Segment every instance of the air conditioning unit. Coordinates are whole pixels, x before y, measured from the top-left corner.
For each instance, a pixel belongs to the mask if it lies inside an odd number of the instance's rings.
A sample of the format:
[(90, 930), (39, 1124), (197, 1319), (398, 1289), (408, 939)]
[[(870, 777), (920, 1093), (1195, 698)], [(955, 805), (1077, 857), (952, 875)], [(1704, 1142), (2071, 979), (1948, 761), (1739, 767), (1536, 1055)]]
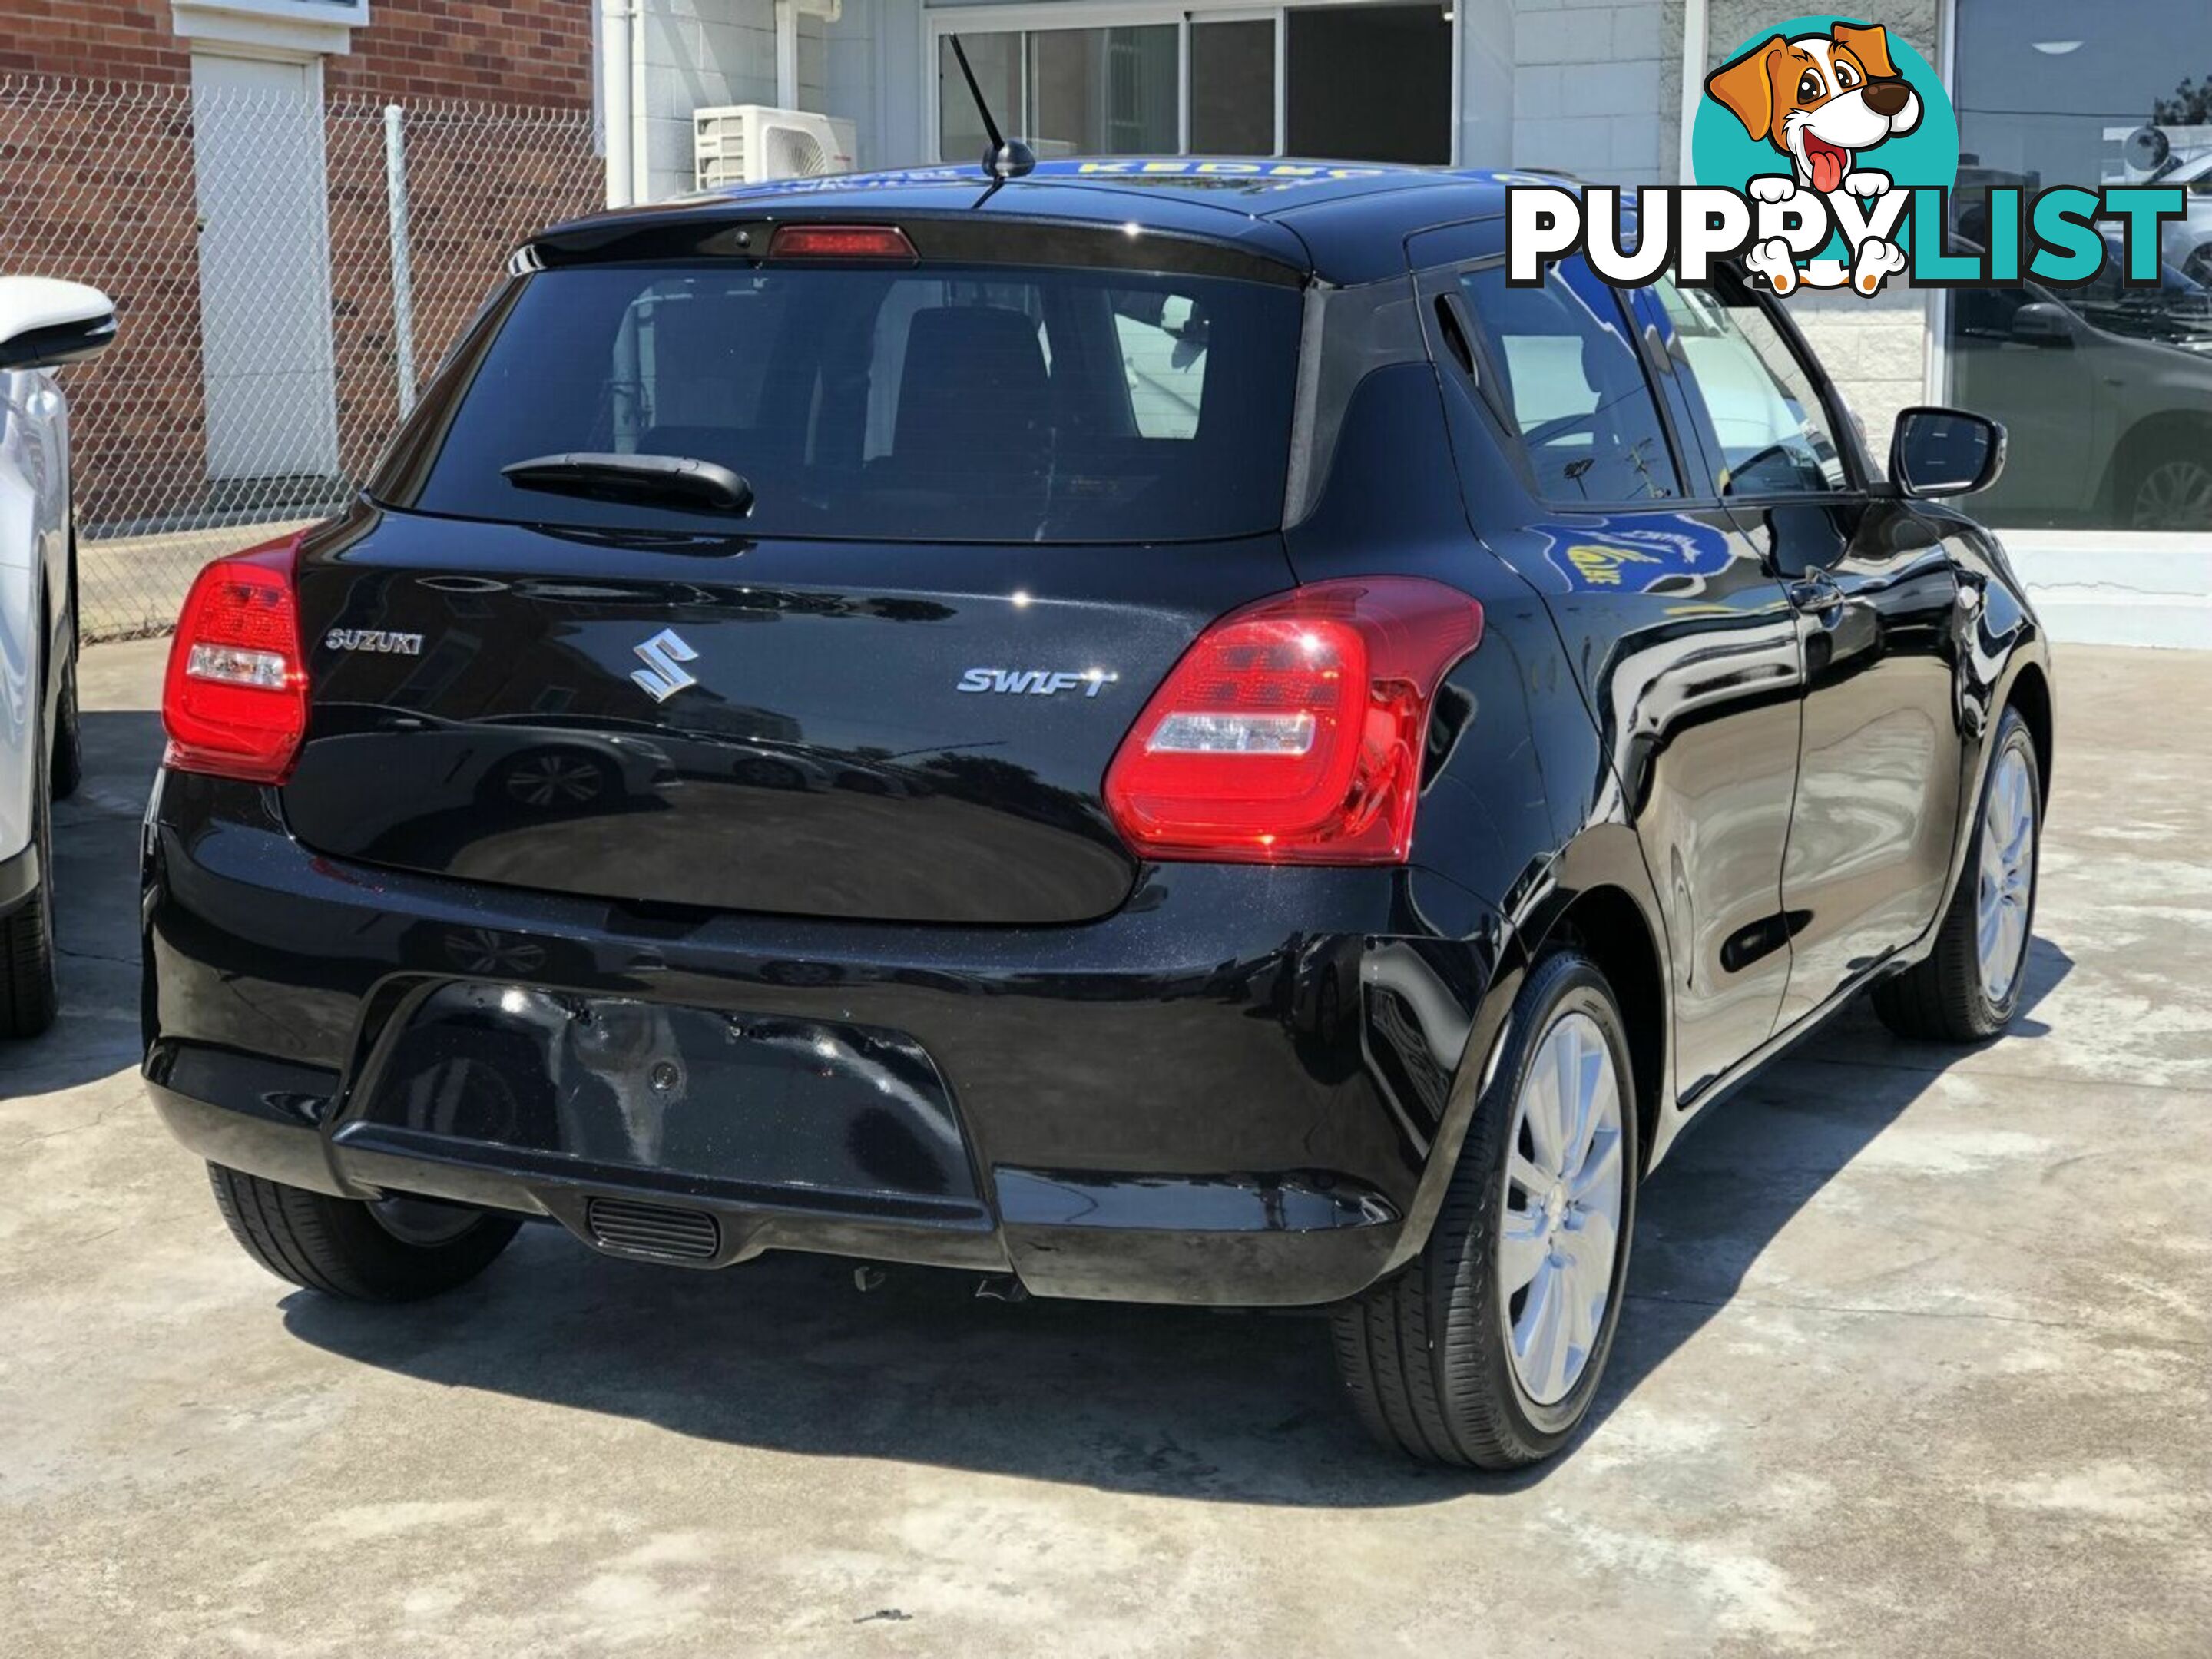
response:
[(695, 189), (705, 191), (781, 179), (813, 177), (852, 172), (855, 167), (855, 130), (853, 121), (813, 112), (755, 105), (699, 108), (695, 111)]

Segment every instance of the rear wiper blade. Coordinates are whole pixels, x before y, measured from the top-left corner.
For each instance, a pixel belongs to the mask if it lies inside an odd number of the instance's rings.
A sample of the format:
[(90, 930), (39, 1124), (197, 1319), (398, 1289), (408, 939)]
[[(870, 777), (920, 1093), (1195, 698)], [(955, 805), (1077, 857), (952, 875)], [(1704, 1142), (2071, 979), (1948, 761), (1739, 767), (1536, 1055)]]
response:
[(744, 514), (751, 507), (755, 495), (748, 480), (726, 466), (690, 457), (620, 453), (572, 453), (539, 456), (502, 466), (502, 474), (515, 487), (611, 501), (668, 502), (702, 511)]

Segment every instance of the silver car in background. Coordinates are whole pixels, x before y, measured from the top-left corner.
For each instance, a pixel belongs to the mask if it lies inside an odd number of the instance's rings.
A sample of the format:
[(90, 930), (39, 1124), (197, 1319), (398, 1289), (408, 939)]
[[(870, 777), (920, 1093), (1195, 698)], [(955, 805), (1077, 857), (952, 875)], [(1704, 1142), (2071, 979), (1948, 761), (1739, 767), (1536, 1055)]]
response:
[(51, 1024), (58, 1006), (53, 920), (51, 804), (76, 787), (80, 769), (76, 695), (76, 616), (66, 402), (52, 370), (97, 354), (115, 337), (113, 307), (95, 289), (45, 278), (0, 276), (0, 1037), (33, 1036)]

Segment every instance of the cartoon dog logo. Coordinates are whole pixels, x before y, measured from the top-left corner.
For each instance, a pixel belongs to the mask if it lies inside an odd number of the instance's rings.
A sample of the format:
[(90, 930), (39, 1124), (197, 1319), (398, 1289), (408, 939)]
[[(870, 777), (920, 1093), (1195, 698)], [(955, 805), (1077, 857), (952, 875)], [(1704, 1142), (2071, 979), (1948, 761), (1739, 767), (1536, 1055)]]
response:
[[(1840, 191), (1856, 198), (1879, 198), (1893, 187), (1889, 173), (1860, 165), (1862, 155), (1917, 128), (1923, 112), (1922, 98), (1894, 67), (1883, 26), (1838, 21), (1825, 33), (1772, 37), (1714, 70), (1705, 80), (1706, 92), (1736, 117), (1752, 138), (1769, 143), (1793, 164), (1790, 174), (1752, 178), (1749, 191), (1759, 201), (1781, 203), (1804, 188), (1828, 197)], [(1885, 238), (1872, 238), (1860, 245), (1851, 263), (1850, 281), (1863, 293), (1871, 294), (1907, 262), (1904, 251)], [(1786, 295), (1799, 276), (1785, 245), (1774, 240), (1751, 250), (1746, 262)]]
[(1890, 185), (1887, 175), (1854, 167), (1859, 155), (1917, 128), (1922, 115), (1921, 98), (1893, 66), (1886, 27), (1838, 21), (1826, 35), (1775, 36), (1708, 76), (1706, 91), (1740, 119), (1753, 139), (1767, 142), (1793, 162), (1796, 181), (1826, 195), (1842, 189), (1859, 197), (1880, 194)]

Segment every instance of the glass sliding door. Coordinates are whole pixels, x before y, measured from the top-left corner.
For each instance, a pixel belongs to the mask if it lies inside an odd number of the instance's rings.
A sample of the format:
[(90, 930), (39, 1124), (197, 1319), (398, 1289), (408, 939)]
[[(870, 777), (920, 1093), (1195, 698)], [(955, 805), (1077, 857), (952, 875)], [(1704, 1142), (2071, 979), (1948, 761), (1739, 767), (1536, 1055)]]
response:
[[(1024, 106), (1022, 36), (1017, 33), (963, 33), (960, 41), (983, 95), (1000, 125), (1018, 124)], [(940, 36), (938, 46), (939, 101), (939, 160), (972, 163), (983, 155), (989, 142), (948, 38)]]
[[(985, 96), (1005, 128), (1029, 142), (1041, 157), (1076, 155), (1174, 155), (1179, 151), (1179, 28), (1173, 22), (1129, 27), (1017, 31), (962, 31), (961, 40)], [(961, 162), (981, 156), (987, 140), (947, 38), (939, 36), (938, 87), (940, 161)]]
[(1028, 33), (1030, 103), (1025, 133), (1040, 156), (1060, 155), (1175, 155), (1179, 149), (1177, 88), (1178, 30), (1172, 23), (1129, 27), (1058, 29)]
[(2090, 8), (2069, 0), (1958, 0), (1955, 98), (1966, 158), (1951, 198), (1954, 236), (1975, 250), (1991, 240), (1991, 189), (2152, 183), (2179, 188), (2186, 212), (2160, 227), (2161, 269), (2156, 286), (2123, 285), (2116, 257), (2087, 286), (2053, 289), (2028, 281), (1958, 290), (1948, 297), (1950, 400), (2005, 422), (2009, 436), (2007, 471), (1973, 511), (2003, 529), (2212, 533), (2212, 6), (2156, 0), (2109, 0)]
[(1452, 23), (1443, 6), (1390, 4), (1293, 8), (1286, 15), (1285, 149), (1292, 155), (1319, 158), (1447, 165), (1450, 161)]
[(1272, 19), (1207, 21), (1193, 19), (1189, 32), (1189, 147), (1194, 154), (1222, 155), (1268, 155), (1276, 152), (1276, 22)]
[(936, 90), (939, 160), (957, 163), (975, 160), (985, 144), (981, 127), (945, 36), (957, 27), (986, 97), (1010, 134), (1027, 139), (1041, 155), (1297, 155), (1322, 159), (1448, 164), (1452, 157), (1453, 12), (1442, 3), (1369, 3), (1207, 11), (1141, 0), (1096, 7), (1066, 0), (1051, 8), (1023, 7), (1024, 24), (1045, 12), (1065, 14), (1069, 27), (993, 27), (991, 5), (942, 6), (931, 11), (939, 41)]

